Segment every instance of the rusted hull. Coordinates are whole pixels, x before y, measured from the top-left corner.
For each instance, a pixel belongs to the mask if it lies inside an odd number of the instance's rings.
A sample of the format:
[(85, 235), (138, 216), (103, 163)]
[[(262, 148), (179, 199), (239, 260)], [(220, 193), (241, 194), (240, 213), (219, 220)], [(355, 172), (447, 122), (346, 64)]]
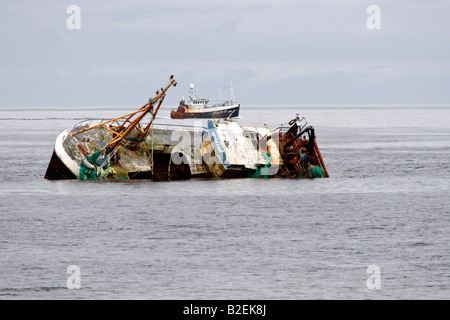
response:
[[(280, 168), (279, 176), (284, 177), (307, 177), (312, 178), (318, 176), (312, 174), (312, 170), (308, 170), (316, 167), (320, 169), (320, 177), (328, 178), (329, 176), (328, 172), (316, 141), (315, 131), (313, 127), (305, 127), (299, 128), (295, 122), (286, 132), (279, 132), (277, 137), (279, 141), (279, 147), (281, 156), (283, 160), (283, 164)], [(302, 159), (300, 150), (304, 150), (305, 158)]]
[(180, 108), (176, 111), (171, 111), (171, 118), (174, 119), (200, 118), (233, 118), (239, 116), (240, 106), (233, 107), (233, 108), (210, 111), (208, 109), (204, 109), (200, 111), (191, 111), (185, 108)]

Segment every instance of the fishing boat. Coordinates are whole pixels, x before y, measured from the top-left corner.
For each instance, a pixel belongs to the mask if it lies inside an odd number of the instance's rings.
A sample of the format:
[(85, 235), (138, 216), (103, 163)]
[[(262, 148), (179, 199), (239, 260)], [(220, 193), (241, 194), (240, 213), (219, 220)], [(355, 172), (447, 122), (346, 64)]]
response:
[(209, 99), (199, 97), (196, 92), (194, 84), (190, 85), (191, 94), (188, 103), (186, 103), (185, 98), (182, 99), (177, 109), (171, 111), (170, 115), (172, 119), (201, 118), (231, 118), (239, 116), (240, 104), (235, 101), (234, 93), (232, 88), (232, 84), (230, 82), (230, 87), (231, 95), (230, 100), (224, 100), (222, 94), (220, 87), (219, 88), (221, 99), (218, 103), (210, 104)]
[(243, 126), (234, 118), (208, 119), (206, 123), (201, 122), (191, 126), (172, 123), (167, 124), (155, 123), (156, 116), (169, 88), (176, 85), (175, 79), (170, 75), (168, 85), (155, 93), (157, 95), (136, 111), (108, 120), (84, 120), (65, 130), (57, 136), (52, 155), (44, 178), (51, 180), (70, 179), (95, 180), (148, 179), (153, 181), (187, 179), (195, 177), (216, 178), (242, 177), (255, 178), (270, 178), (274, 177), (293, 178), (305, 178), (328, 177), (328, 173), (318, 147), (314, 128), (307, 125), (306, 119), (298, 115), (286, 125), (271, 129), (267, 125), (257, 126)]

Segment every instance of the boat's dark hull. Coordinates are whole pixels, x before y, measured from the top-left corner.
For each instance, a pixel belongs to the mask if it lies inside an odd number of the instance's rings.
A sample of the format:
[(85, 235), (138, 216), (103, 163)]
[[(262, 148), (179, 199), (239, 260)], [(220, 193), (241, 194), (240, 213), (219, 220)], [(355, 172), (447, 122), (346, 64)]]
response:
[(56, 180), (77, 179), (77, 178), (58, 157), (55, 151), (54, 150), (49, 164), (47, 170), (45, 174), (45, 178), (49, 180)]
[(188, 111), (190, 110), (186, 108), (184, 112), (179, 112), (180, 108), (176, 111), (172, 111), (171, 114), (171, 118), (175, 119), (198, 118), (230, 118), (237, 117), (239, 116), (240, 106), (236, 106), (228, 109), (224, 109), (211, 111), (191, 112)]

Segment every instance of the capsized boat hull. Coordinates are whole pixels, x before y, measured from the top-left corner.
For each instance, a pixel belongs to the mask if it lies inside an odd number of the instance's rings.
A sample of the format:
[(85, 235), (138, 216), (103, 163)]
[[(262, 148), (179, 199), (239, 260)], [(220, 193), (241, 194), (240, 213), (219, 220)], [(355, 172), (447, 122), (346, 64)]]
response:
[[(271, 129), (266, 126), (244, 126), (234, 119), (208, 120), (207, 126), (194, 127), (170, 125), (155, 125), (143, 141), (135, 139), (140, 129), (136, 128), (130, 132), (118, 147), (114, 155), (109, 162), (113, 176), (104, 177), (101, 165), (97, 163), (95, 179), (99, 180), (118, 179), (133, 179), (170, 180), (187, 179), (195, 177), (220, 178), (240, 177), (245, 178), (263, 178), (280, 177), (284, 178), (315, 177), (329, 177), (317, 143), (314, 128), (299, 125), (297, 120), (291, 121), (291, 126)], [(99, 126), (72, 136), (70, 132), (79, 132), (91, 124), (82, 123), (62, 132), (55, 141), (54, 151), (45, 176), (48, 179), (82, 179), (83, 163), (88, 156), (97, 152), (112, 138), (111, 127)], [(298, 152), (304, 149), (308, 156), (306, 162)], [(315, 166), (316, 170), (308, 170)]]

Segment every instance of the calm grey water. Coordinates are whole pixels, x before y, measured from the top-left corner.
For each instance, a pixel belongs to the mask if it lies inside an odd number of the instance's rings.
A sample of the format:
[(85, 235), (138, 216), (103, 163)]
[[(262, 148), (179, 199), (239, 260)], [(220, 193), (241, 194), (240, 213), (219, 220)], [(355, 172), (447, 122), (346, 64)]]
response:
[[(319, 145), (330, 175), (329, 179), (301, 180), (263, 179), (195, 180), (176, 182), (125, 181), (117, 182), (46, 181), (44, 176), (57, 134), (85, 118), (104, 118), (122, 115), (136, 108), (129, 108), (44, 108), (0, 109), (0, 157), (2, 181), (0, 185), (0, 299), (349, 299), (450, 299), (450, 106), (277, 106), (243, 107), (240, 121), (245, 124), (276, 126), (289, 121), (297, 113), (306, 116), (309, 124), (315, 126)], [(67, 289), (67, 269), (71, 264), (80, 268), (81, 289)], [(380, 289), (368, 289), (367, 284), (371, 264), (380, 267)], [(160, 110), (160, 122), (169, 122), (170, 107)]]

